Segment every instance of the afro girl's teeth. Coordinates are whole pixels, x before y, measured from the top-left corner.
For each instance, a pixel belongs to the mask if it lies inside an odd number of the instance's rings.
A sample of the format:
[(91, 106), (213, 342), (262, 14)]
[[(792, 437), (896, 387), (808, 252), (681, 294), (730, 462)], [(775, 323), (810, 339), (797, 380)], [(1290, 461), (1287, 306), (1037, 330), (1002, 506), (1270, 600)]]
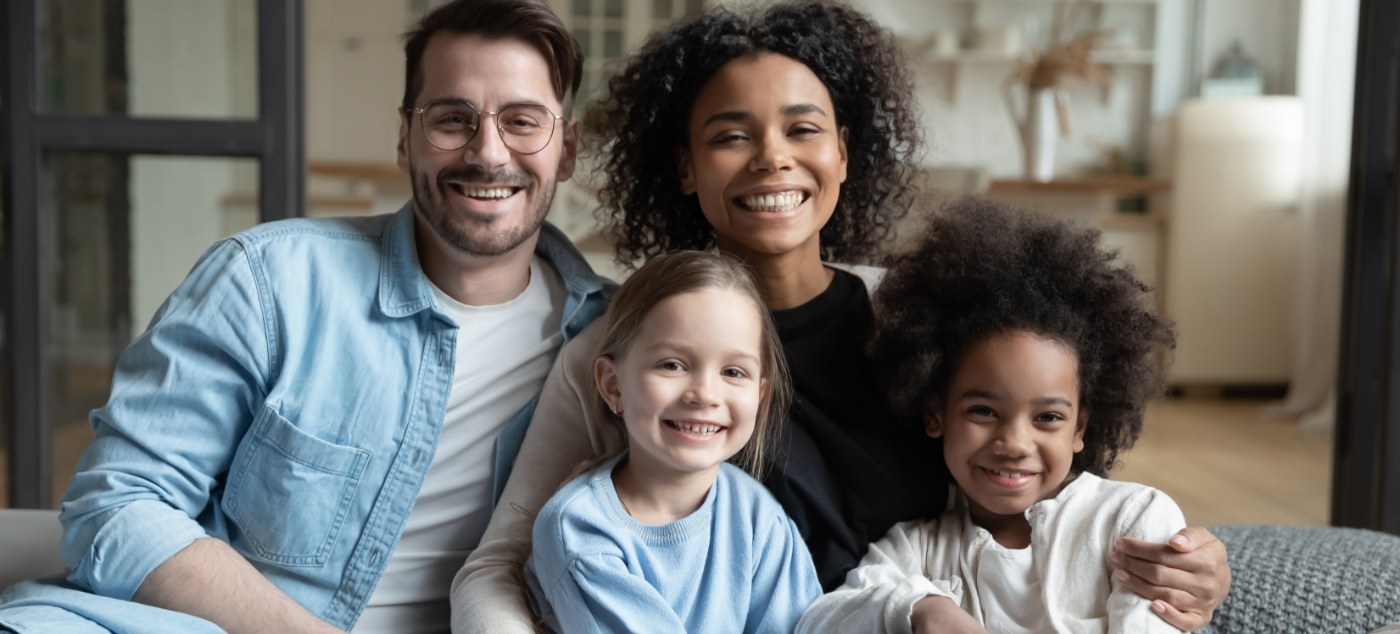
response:
[(504, 198), (511, 196), (513, 192), (510, 188), (465, 188), (464, 186), (463, 190), (466, 196), (477, 198), (495, 199)]
[(786, 211), (796, 207), (804, 201), (804, 195), (799, 191), (787, 191), (770, 194), (764, 194), (741, 197), (740, 204), (753, 211), (772, 212)]
[(669, 425), (678, 430), (691, 434), (702, 436), (712, 435), (724, 428), (715, 424), (693, 423), (671, 420), (673, 421), (667, 421)]
[(989, 473), (995, 476), (1011, 480), (1024, 480), (1029, 478), (1034, 474), (1031, 472), (993, 469), (989, 468), (983, 468)]

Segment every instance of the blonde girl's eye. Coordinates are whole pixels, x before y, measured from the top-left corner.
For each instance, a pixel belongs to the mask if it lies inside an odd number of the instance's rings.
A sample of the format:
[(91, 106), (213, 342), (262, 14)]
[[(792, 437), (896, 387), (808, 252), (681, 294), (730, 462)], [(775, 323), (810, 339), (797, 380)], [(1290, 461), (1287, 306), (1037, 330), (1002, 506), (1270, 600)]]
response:
[(722, 375), (728, 378), (741, 379), (747, 378), (750, 376), (748, 372), (742, 368), (736, 367), (728, 367), (723, 370)]
[(664, 360), (657, 364), (658, 369), (673, 372), (679, 372), (684, 370), (684, 366), (679, 361), (673, 360)]

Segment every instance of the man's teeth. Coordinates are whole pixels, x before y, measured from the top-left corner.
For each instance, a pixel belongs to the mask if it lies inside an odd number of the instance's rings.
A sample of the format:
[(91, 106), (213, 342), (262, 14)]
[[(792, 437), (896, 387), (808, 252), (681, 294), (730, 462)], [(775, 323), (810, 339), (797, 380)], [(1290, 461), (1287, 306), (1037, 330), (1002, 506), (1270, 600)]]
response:
[(511, 188), (468, 188), (464, 187), (463, 190), (466, 196), (477, 198), (504, 198), (509, 197), (512, 193)]
[(687, 433), (702, 435), (710, 435), (715, 433), (722, 429), (721, 426), (710, 424), (697, 424), (678, 421), (671, 421), (672, 426)]
[(748, 196), (741, 199), (743, 205), (753, 211), (785, 211), (793, 208), (802, 203), (804, 197), (802, 193), (794, 191), (790, 191), (773, 194), (767, 194)]

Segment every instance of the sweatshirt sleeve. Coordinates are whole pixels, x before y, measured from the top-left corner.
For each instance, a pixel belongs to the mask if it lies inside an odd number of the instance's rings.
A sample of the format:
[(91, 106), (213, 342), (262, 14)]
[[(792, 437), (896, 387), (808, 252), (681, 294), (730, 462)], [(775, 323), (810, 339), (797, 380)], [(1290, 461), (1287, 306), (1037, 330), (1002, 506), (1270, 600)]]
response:
[(131, 343), (118, 360), (109, 404), (91, 414), (95, 437), (79, 461), (60, 510), (64, 530), (61, 551), (74, 583), (103, 596), (130, 600), (152, 570), (207, 533), (194, 518), (208, 511), (212, 493), (228, 470), (232, 456), (260, 404), (275, 355), (274, 318), (265, 312), (262, 294), (266, 292), (251, 257), (237, 240), (226, 240), (209, 249), (157, 313), (147, 331)]
[(813, 561), (794, 523), (785, 515), (779, 515), (773, 529), (769, 533), (775, 536), (766, 542), (759, 555), (752, 583), (753, 592), (750, 600), (747, 632), (785, 634), (793, 630), (806, 609), (822, 592)]
[(817, 599), (804, 614), (796, 631), (805, 634), (850, 632), (911, 633), (911, 609), (917, 601), (927, 596), (946, 596), (961, 603), (961, 583), (955, 578), (931, 580), (928, 573), (929, 539), (938, 537), (940, 521), (953, 521), (938, 519), (908, 522), (896, 525), (879, 541), (872, 545), (858, 567), (849, 572), (843, 586)]
[[(1177, 505), (1166, 493), (1144, 486), (1142, 491), (1136, 493), (1122, 506), (1118, 520), (1118, 536), (1126, 536), (1152, 542), (1165, 544), (1170, 537), (1186, 526), (1183, 514)], [(1157, 616), (1150, 608), (1150, 601), (1121, 586), (1116, 580), (1111, 580), (1112, 588), (1107, 603), (1110, 634), (1145, 633), (1176, 634), (1180, 631)]]
[(533, 620), (520, 570), (530, 552), (533, 520), (544, 504), (583, 461), (595, 456), (610, 454), (622, 449), (622, 438), (608, 421), (597, 398), (591, 371), (604, 320), (598, 319), (563, 348), (546, 381), (509, 480), (480, 543), (456, 575), (451, 589), (452, 631), (457, 634), (534, 633)]

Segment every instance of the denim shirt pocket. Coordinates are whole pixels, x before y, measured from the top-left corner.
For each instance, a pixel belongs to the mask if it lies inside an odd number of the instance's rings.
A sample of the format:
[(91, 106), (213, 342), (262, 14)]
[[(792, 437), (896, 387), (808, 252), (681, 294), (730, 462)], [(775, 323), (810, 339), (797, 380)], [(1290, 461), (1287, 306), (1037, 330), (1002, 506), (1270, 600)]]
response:
[(320, 439), (300, 429), (266, 405), (234, 458), (223, 503), (224, 511), (238, 530), (231, 533), (236, 546), (240, 532), (253, 556), (269, 562), (290, 566), (321, 566), (327, 562), (339, 531), (348, 513), (362, 473), (370, 458), (370, 453), (359, 448), (339, 445)]

